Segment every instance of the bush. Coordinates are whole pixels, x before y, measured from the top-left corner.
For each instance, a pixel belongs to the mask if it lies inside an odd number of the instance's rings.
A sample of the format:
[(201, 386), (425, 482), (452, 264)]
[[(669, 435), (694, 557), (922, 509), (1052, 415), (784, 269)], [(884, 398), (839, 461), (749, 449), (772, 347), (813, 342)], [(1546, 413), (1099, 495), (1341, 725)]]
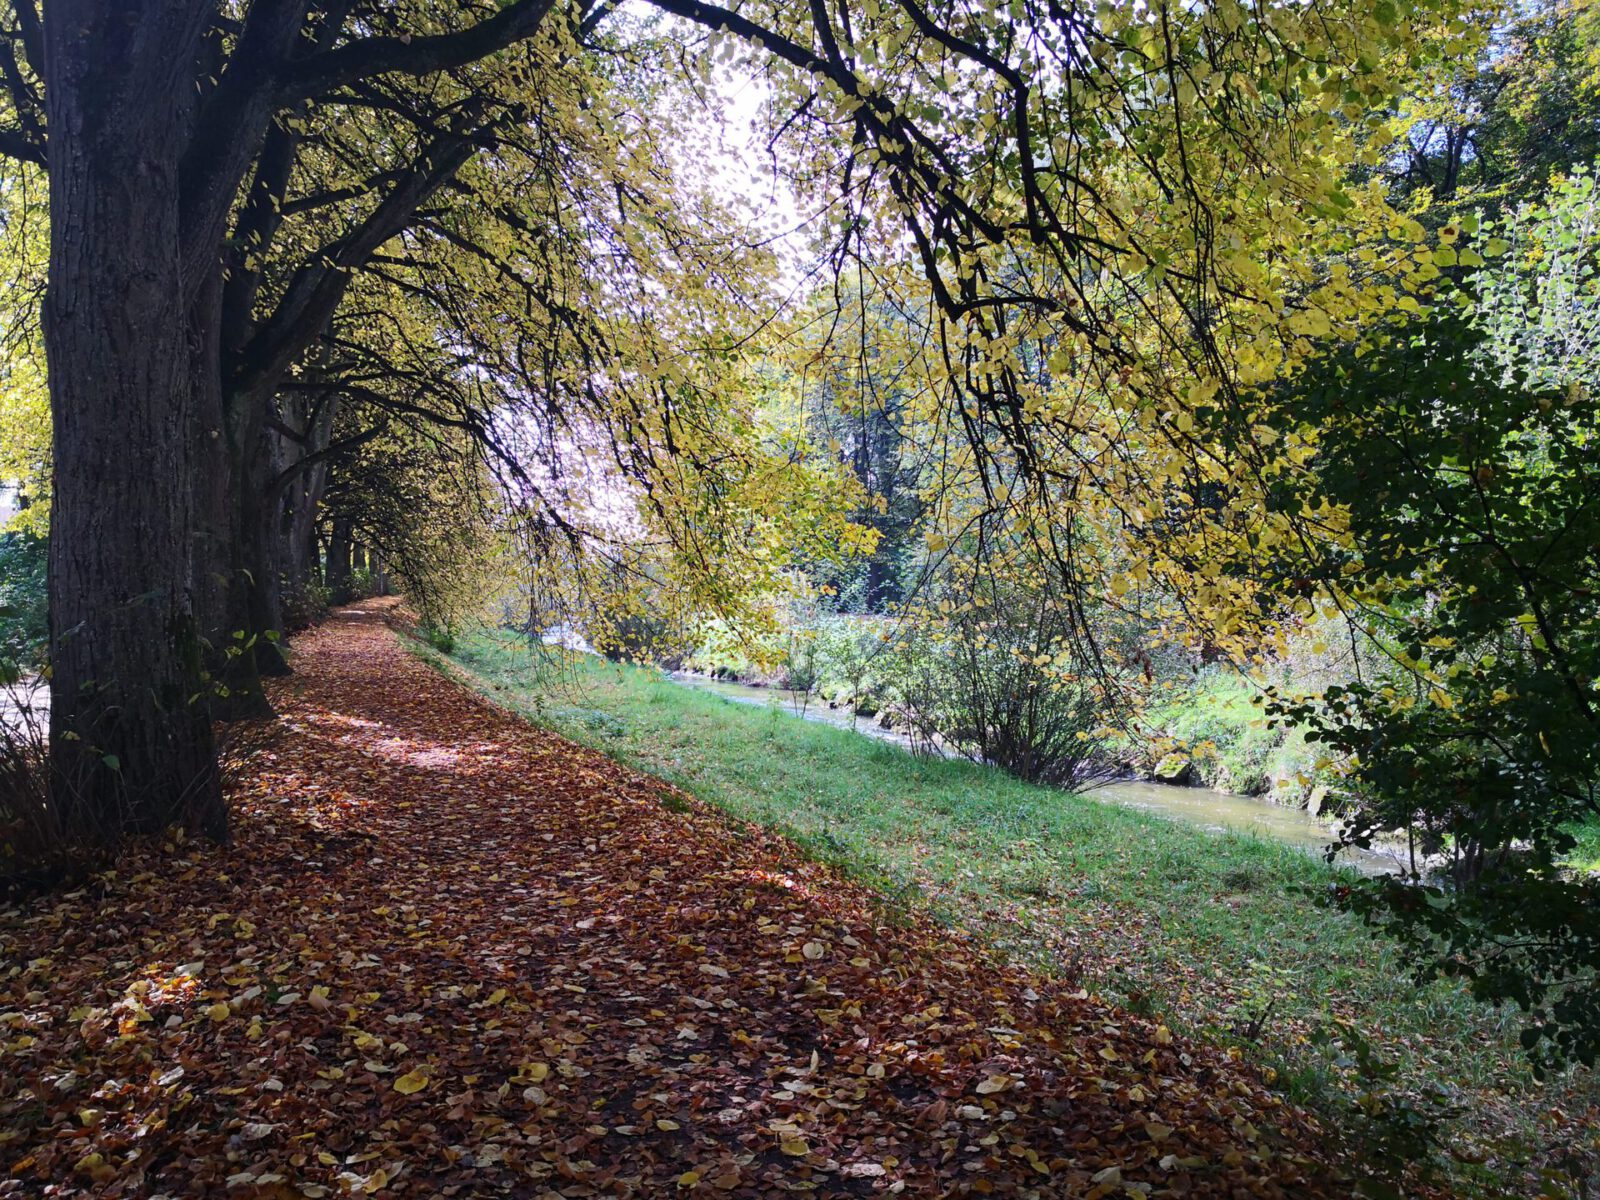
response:
[(9, 659), (21, 666), (33, 668), (42, 664), (48, 638), (47, 546), (45, 539), (20, 532), (0, 533), (0, 659)]
[(871, 716), (879, 709), (875, 699), (885, 686), (886, 658), (886, 639), (882, 622), (851, 615), (837, 614), (822, 622), (816, 641), (817, 674), (823, 679), (827, 698), (841, 704), (848, 703), (858, 715)]
[(1523, 1041), (1538, 1067), (1600, 1060), (1600, 878), (1568, 867), (1579, 827), (1600, 811), (1600, 710), (1593, 683), (1600, 674), (1600, 608), (1594, 588), (1600, 521), (1596, 398), (1580, 386), (1547, 392), (1484, 365), (1481, 335), (1446, 308), (1378, 353), (1333, 355), (1286, 397), (1274, 424), (1318, 429), (1318, 472), (1286, 483), (1275, 503), (1286, 511), (1340, 511), (1350, 539), (1304, 572), (1395, 616), (1392, 650), (1401, 679), (1356, 681), (1309, 696), (1281, 695), (1269, 706), (1272, 717), (1298, 726), (1319, 752), (1345, 764), (1354, 808), (1340, 840), (1357, 847), (1396, 833), (1442, 861), (1414, 863), (1420, 880), (1381, 877), (1341, 891), (1333, 897), (1405, 945), (1418, 972), (1460, 979), (1482, 1001), (1515, 1003), (1529, 1015)]
[(310, 628), (325, 619), (330, 609), (331, 590), (319, 583), (312, 581), (295, 590), (286, 593), (283, 600), (283, 615), (286, 632), (292, 633)]
[(454, 653), (457, 643), (456, 635), (452, 629), (435, 625), (431, 623), (424, 623), (418, 627), (418, 631), (425, 641), (433, 648), (443, 654), (449, 655)]
[(946, 580), (939, 618), (928, 623), (921, 647), (907, 646), (897, 660), (897, 688), (902, 698), (908, 725), (925, 741), (940, 737), (965, 757), (994, 765), (1025, 781), (1073, 789), (1110, 773), (1101, 688), (1077, 667), (1075, 616), (1051, 589), (1004, 582), (986, 570), (971, 580)]

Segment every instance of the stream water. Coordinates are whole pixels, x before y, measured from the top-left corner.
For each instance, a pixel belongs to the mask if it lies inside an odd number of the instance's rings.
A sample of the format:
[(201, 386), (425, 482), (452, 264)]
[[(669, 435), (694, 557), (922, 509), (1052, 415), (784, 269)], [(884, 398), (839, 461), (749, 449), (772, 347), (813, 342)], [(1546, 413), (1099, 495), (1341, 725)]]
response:
[[(1121, 779), (1093, 787), (1083, 794), (1098, 801), (1143, 810), (1214, 833), (1231, 830), (1250, 832), (1320, 857), (1333, 838), (1333, 831), (1304, 810), (1277, 805), (1261, 799), (1203, 789)], [(853, 716), (848, 709), (833, 709), (813, 695), (806, 704), (801, 694), (775, 688), (759, 688), (682, 672), (670, 676), (676, 683), (714, 694), (734, 702), (769, 707), (788, 714), (840, 727), (911, 750), (910, 739), (902, 733), (880, 727), (870, 719)], [(1402, 869), (1395, 854), (1349, 849), (1340, 852), (1339, 862), (1372, 874)]]

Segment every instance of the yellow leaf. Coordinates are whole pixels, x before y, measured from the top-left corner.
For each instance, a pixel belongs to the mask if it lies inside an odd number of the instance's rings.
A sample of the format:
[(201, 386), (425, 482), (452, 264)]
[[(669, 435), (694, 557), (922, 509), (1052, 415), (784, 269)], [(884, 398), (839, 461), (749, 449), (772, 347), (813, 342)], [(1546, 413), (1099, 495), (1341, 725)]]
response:
[(781, 1141), (780, 1148), (783, 1153), (790, 1156), (803, 1156), (809, 1153), (809, 1146), (803, 1138), (787, 1138)]
[(655, 1123), (658, 1129), (664, 1131), (675, 1131), (681, 1128), (679, 1123), (670, 1119), (658, 1119)]
[(497, 1005), (504, 1001), (508, 994), (507, 990), (503, 988), (497, 988), (491, 994), (485, 1002), (488, 1005)]
[(225, 1002), (217, 1002), (207, 1008), (206, 1015), (214, 1022), (223, 1022), (231, 1015), (231, 1007)]
[(413, 1094), (422, 1090), (428, 1085), (428, 1078), (419, 1068), (399, 1077), (394, 1080), (393, 1086), (396, 1091), (406, 1095)]
[(986, 1095), (1001, 1092), (1008, 1088), (1012, 1081), (1009, 1076), (1000, 1075), (986, 1077), (977, 1084), (975, 1089), (977, 1093)]
[(701, 1176), (697, 1171), (691, 1170), (682, 1174), (677, 1181), (677, 1186), (681, 1188), (691, 1188), (695, 1186), (700, 1182)]

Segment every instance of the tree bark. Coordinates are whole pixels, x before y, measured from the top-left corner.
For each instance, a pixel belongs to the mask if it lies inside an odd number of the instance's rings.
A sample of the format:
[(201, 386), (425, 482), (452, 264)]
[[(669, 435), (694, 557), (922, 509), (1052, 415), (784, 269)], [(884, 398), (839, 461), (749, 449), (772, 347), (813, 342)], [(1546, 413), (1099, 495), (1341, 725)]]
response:
[(352, 546), (350, 521), (346, 518), (335, 518), (332, 523), (325, 580), (330, 593), (330, 602), (336, 606), (347, 604), (351, 600), (350, 586), (352, 570)]
[(0, 135), (0, 152), (41, 164), (50, 175), (51, 254), (44, 324), (55, 440), (55, 499), (51, 541), (52, 757), (58, 812), (109, 840), (128, 830), (156, 830), (176, 817), (217, 838), (227, 835), (211, 730), (213, 677), (229, 677), (230, 701), (261, 694), (253, 674), (269, 648), (240, 655), (238, 642), (278, 625), (272, 591), (249, 585), (256, 573), (275, 584), (278, 495), (256, 491), (265, 404), (341, 303), (353, 272), (453, 178), (511, 109), (452, 111), (355, 224), (297, 267), (270, 317), (255, 318), (255, 280), (218, 291), (241, 186), (254, 163), (262, 168), (243, 217), (234, 268), (266, 257), (299, 136), (280, 125), (272, 155), (262, 151), (274, 114), (376, 74), (430, 75), (472, 62), (535, 34), (551, 0), (516, 0), (458, 31), (412, 38), (371, 32), (345, 40), (349, 5), (333, 5), (308, 38), (306, 0), (219, 6), (215, 0), (51, 0), (36, 55), (31, 5), (17, 5), (19, 36), (45, 85), (46, 119), (27, 137)]
[[(286, 675), (290, 671), (276, 639), (282, 632), (282, 622), (276, 528), (282, 498), (270, 490), (274, 464), (266, 434), (258, 421), (249, 421), (239, 430), (235, 464), (238, 475), (239, 536), (236, 542), (242, 625), (250, 644), (251, 668), (264, 675)], [(248, 404), (245, 412), (257, 410), (260, 405)]]
[(196, 409), (187, 289), (181, 276), (179, 161), (192, 105), (190, 78), (206, 5), (169, 3), (107, 5), (96, 0), (57, 0), (45, 25), (51, 216), (50, 270), (44, 317), (54, 437), (54, 484), (50, 556), (53, 790), (68, 836), (114, 838), (127, 832), (158, 830), (176, 819), (215, 837), (226, 835), (192, 583)]

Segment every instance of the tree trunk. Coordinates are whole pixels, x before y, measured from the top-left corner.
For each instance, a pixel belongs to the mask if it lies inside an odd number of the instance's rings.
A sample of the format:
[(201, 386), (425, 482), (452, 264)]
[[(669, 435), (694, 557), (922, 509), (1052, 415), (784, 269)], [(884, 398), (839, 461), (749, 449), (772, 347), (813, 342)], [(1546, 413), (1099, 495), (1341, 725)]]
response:
[[(237, 435), (241, 456), (236, 460), (239, 494), (238, 572), (242, 597), (242, 620), (251, 649), (252, 667), (262, 675), (284, 675), (291, 673), (277, 641), (283, 630), (279, 564), (277, 554), (277, 528), (281, 497), (269, 492), (275, 463), (265, 432), (258, 421), (246, 420)], [(249, 410), (259, 407), (249, 402)]]
[(45, 23), (50, 141), (50, 271), (44, 318), (54, 436), (54, 486), (50, 551), (52, 776), (64, 835), (112, 838), (129, 831), (155, 831), (176, 819), (218, 838), (226, 833), (192, 585), (196, 408), (186, 287), (180, 271), (179, 160), (191, 100), (184, 82), (197, 48), (200, 15), (182, 4), (107, 5), (95, 0), (56, 0)]
[(249, 578), (239, 559), (243, 526), (241, 465), (233, 441), (221, 382), (218, 328), (222, 277), (219, 263), (199, 287), (190, 314), (191, 368), (198, 425), (194, 463), (196, 506), (194, 583), (206, 668), (213, 681), (213, 716), (225, 720), (267, 718), (274, 713), (263, 689), (250, 635), (254, 627), (249, 608)]
[(294, 492), (290, 521), (286, 535), (287, 543), (286, 557), (289, 571), (288, 579), (297, 594), (302, 593), (309, 584), (317, 553), (316, 522), (326, 485), (327, 469), (325, 464), (318, 464), (309, 470)]
[(350, 586), (352, 569), (352, 546), (350, 521), (345, 518), (335, 518), (332, 523), (325, 580), (330, 593), (330, 602), (336, 606), (347, 604), (351, 598)]
[[(280, 555), (286, 587), (297, 597), (303, 596), (310, 580), (317, 553), (316, 523), (328, 480), (328, 464), (325, 458), (302, 470), (285, 489), (284, 518), (280, 528)], [(331, 398), (308, 417), (301, 406), (294, 406), (295, 425), (304, 429), (305, 443), (296, 447), (279, 438), (284, 451), (285, 467), (292, 461), (300, 463), (325, 451), (330, 441), (332, 425), (338, 406), (337, 400)]]

